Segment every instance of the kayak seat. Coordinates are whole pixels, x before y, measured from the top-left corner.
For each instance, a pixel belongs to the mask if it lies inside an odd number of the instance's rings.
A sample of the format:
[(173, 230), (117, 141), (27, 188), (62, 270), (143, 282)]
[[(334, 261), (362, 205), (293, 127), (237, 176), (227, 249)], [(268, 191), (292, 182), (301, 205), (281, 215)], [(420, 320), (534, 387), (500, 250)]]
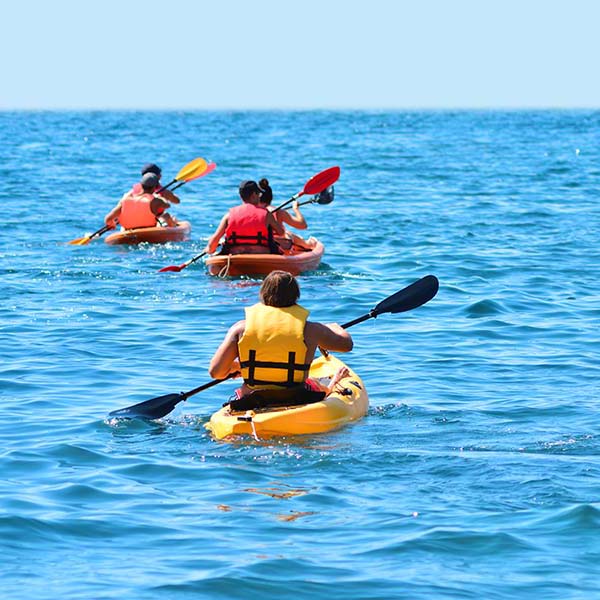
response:
[(241, 398), (227, 402), (223, 406), (228, 406), (232, 412), (278, 407), (296, 406), (314, 403), (321, 401), (325, 398), (325, 392), (307, 389), (304, 385), (300, 385), (290, 388), (256, 390)]

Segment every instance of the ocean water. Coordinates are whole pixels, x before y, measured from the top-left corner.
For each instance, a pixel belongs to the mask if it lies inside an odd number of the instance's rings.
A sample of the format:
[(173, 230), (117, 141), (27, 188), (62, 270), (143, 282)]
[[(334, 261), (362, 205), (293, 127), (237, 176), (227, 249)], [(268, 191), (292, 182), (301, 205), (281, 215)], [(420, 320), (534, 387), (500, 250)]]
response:
[[(600, 290), (600, 111), (481, 112), (0, 112), (0, 193), (4, 210), (0, 249), (0, 597), (10, 599), (342, 598), (347, 599), (432, 598), (600, 598), (600, 432), (598, 403)], [(344, 358), (364, 379), (372, 402), (367, 418), (330, 434), (276, 440), (215, 442), (202, 426), (236, 387), (228, 381), (192, 397), (164, 420), (151, 423), (109, 421), (108, 412), (158, 395), (188, 390), (210, 380), (206, 366), (227, 328), (257, 296), (259, 280), (210, 278), (200, 262), (178, 273), (156, 273), (163, 266), (180, 263), (200, 252), (225, 210), (237, 202), (236, 187), (242, 179), (269, 177), (277, 205), (299, 191), (310, 176), (336, 163), (342, 167), (333, 204), (305, 208), (310, 233), (323, 241), (327, 250), (319, 270), (299, 277), (303, 302), (315, 320), (345, 322), (363, 314), (388, 295), (430, 272), (440, 278), (440, 292), (429, 304), (406, 313), (380, 316), (352, 328), (356, 348)], [(216, 161), (217, 171), (180, 189), (182, 202), (173, 212), (193, 224), (191, 241), (160, 246), (110, 247), (101, 240), (80, 248), (65, 243), (103, 226), (103, 216), (136, 179), (142, 163), (160, 163), (167, 180), (196, 155)]]

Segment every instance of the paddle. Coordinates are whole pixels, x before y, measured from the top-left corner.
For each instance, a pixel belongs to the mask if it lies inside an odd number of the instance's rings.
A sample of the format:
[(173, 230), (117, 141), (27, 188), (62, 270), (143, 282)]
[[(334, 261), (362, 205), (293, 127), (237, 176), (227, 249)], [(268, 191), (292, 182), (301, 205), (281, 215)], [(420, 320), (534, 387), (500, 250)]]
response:
[[(170, 190), (174, 191), (185, 184), (197, 179), (205, 176), (213, 172), (216, 168), (216, 163), (212, 162), (206, 165), (206, 169), (203, 171), (194, 175), (193, 177), (189, 177), (182, 181), (181, 181)], [(164, 188), (160, 188), (158, 191), (159, 194)]]
[(204, 257), (208, 252), (204, 251), (185, 262), (180, 265), (172, 265), (161, 268), (158, 272), (179, 272), (188, 266)]
[(307, 181), (302, 191), (299, 192), (273, 210), (275, 212), (282, 209), (304, 195), (319, 194), (335, 183), (339, 179), (340, 173), (340, 166), (335, 166), (324, 170), (317, 174)]
[[(173, 180), (166, 185), (161, 187), (158, 192), (168, 188), (178, 181), (180, 182), (173, 190), (188, 182), (198, 178), (212, 171), (217, 166), (214, 163), (208, 164), (204, 158), (196, 158), (181, 169)], [(112, 228), (105, 226), (91, 234), (70, 241), (68, 244), (73, 245), (86, 245), (94, 238), (100, 236)]]
[[(414, 309), (426, 303), (436, 295), (439, 285), (438, 279), (432, 275), (428, 275), (415, 282), (380, 302), (368, 313), (341, 326), (346, 329), (354, 325), (384, 313), (398, 313)], [(109, 417), (138, 418), (153, 420), (161, 418), (170, 413), (179, 402), (184, 401), (191, 396), (233, 377), (237, 373), (232, 373), (226, 378), (213, 380), (187, 392), (174, 393), (161, 396), (109, 413)]]
[[(336, 166), (327, 169), (311, 177), (306, 183), (303, 189), (294, 196), (272, 211), (275, 212), (281, 209), (294, 201), (303, 195), (310, 194), (317, 194), (320, 198), (323, 193), (322, 199), (316, 199), (317, 197), (303, 203), (304, 204), (317, 202), (320, 204), (327, 204), (333, 201), (333, 185), (338, 179), (340, 175), (340, 167)], [(191, 259), (179, 265), (172, 265), (161, 268), (158, 272), (179, 272), (200, 259), (205, 256), (208, 252), (202, 252)], [(331, 188), (330, 197), (327, 191)]]
[(326, 189), (315, 195), (312, 199), (304, 201), (299, 203), (298, 206), (303, 206), (308, 204), (317, 203), (323, 205), (330, 204), (334, 199), (334, 186), (330, 184)]

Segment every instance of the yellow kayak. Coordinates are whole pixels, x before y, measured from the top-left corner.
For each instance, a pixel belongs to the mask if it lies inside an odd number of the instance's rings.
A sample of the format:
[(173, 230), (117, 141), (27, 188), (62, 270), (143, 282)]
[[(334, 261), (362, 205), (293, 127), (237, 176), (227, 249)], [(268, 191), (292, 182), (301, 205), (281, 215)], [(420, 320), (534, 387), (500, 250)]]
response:
[[(363, 417), (367, 412), (369, 404), (367, 392), (361, 379), (348, 367), (350, 373), (348, 377), (342, 378), (330, 395), (320, 401), (298, 406), (259, 408), (248, 410), (231, 410), (229, 403), (213, 414), (205, 426), (217, 440), (239, 435), (250, 435), (258, 439), (328, 432)], [(346, 365), (332, 354), (314, 359), (311, 365), (309, 376), (322, 382), (326, 385), (340, 367)]]

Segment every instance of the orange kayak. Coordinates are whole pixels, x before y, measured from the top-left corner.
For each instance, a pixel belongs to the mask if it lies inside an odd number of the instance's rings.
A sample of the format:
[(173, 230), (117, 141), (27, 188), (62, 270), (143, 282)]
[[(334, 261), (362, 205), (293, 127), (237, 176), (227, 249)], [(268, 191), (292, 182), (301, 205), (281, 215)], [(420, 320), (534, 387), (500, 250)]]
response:
[(188, 238), (192, 227), (188, 221), (181, 221), (176, 227), (151, 227), (123, 230), (113, 233), (105, 238), (105, 242), (111, 245), (147, 243), (158, 244), (172, 242), (182, 241)]
[(206, 259), (206, 263), (209, 273), (216, 276), (266, 275), (275, 270), (284, 270), (296, 275), (308, 271), (315, 270), (319, 265), (324, 252), (324, 245), (315, 238), (311, 237), (307, 240), (295, 236), (296, 241), (301, 240), (300, 244), (295, 242), (289, 250), (284, 250), (284, 254), (232, 254), (211, 256)]

